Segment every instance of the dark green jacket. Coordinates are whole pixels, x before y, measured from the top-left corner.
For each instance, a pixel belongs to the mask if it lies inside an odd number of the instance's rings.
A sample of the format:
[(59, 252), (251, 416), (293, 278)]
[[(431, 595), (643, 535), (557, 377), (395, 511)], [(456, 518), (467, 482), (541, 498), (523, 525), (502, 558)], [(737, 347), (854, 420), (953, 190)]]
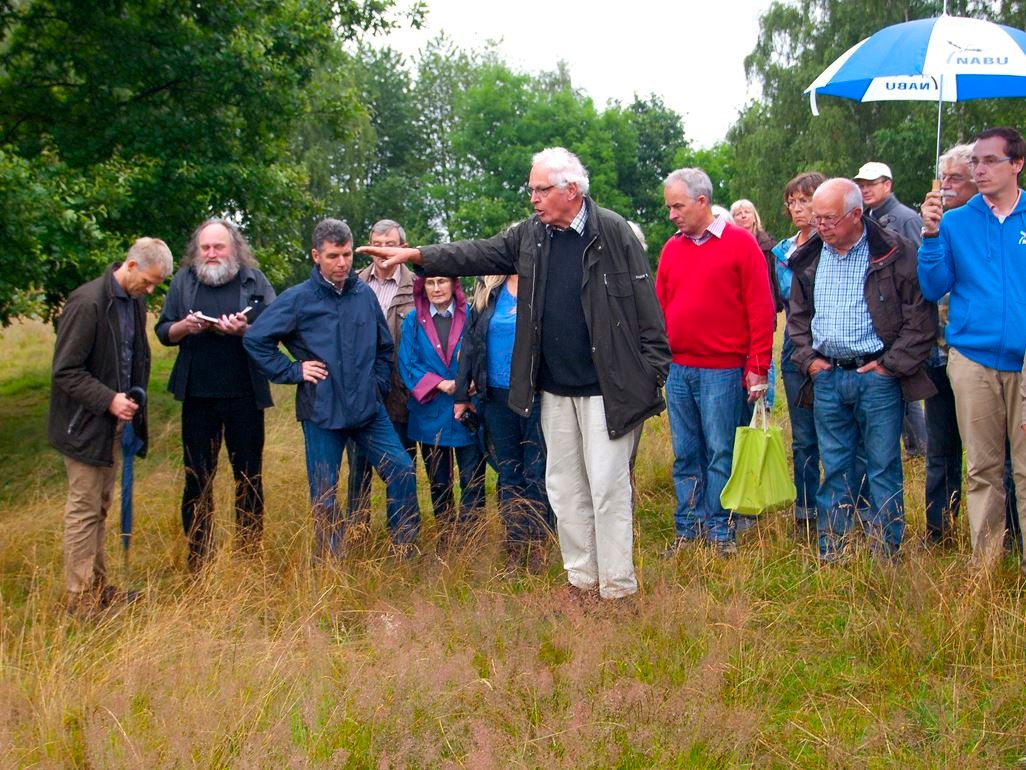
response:
[[(131, 383), (120, 382), (120, 330), (112, 287), (115, 264), (108, 268), (104, 275), (79, 287), (68, 298), (57, 323), (57, 334), (52, 369), (52, 380), (48, 432), (49, 443), (62, 454), (89, 465), (110, 467), (114, 461), (114, 445), (117, 419), (107, 411), (115, 395), (134, 386), (148, 387), (150, 368), (150, 352), (146, 332), (146, 305), (144, 296), (134, 299), (132, 304), (135, 314), (135, 336)], [(132, 427), (143, 444), (138, 456), (145, 456), (147, 441), (146, 406), (137, 410)]]
[[(614, 439), (630, 432), (647, 418), (666, 408), (661, 389), (668, 373), (671, 358), (665, 332), (663, 315), (657, 300), (648, 260), (633, 232), (623, 218), (586, 198), (588, 217), (584, 235), (585, 244), (581, 296), (604, 405), (608, 435)], [(530, 413), (537, 383), (540, 360), (542, 312), (550, 244), (546, 226), (534, 216), (489, 239), (421, 247), (425, 275), (519, 275), (516, 330), (511, 369), (509, 407), (524, 417)]]

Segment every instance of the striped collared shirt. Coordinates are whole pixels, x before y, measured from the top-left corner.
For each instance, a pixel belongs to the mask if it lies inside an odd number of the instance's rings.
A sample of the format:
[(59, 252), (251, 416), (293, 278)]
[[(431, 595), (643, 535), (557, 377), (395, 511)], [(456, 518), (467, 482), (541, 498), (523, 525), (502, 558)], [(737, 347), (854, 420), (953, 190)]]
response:
[(674, 236), (685, 237), (692, 241), (696, 246), (700, 246), (709, 241), (712, 237), (721, 238), (727, 222), (724, 217), (717, 215), (707, 227), (700, 235), (694, 236), (687, 234), (682, 231), (678, 231)]
[(397, 267), (390, 278), (383, 280), (379, 280), (373, 268), (366, 282), (376, 296), (383, 313), (387, 314), (388, 309), (399, 288), (399, 282), (400, 272)]
[(818, 353), (831, 358), (849, 358), (878, 352), (885, 346), (875, 332), (865, 297), (865, 282), (870, 260), (867, 236), (864, 231), (858, 242), (843, 256), (829, 244), (824, 243), (814, 282), (815, 314), (811, 323), (813, 347)]

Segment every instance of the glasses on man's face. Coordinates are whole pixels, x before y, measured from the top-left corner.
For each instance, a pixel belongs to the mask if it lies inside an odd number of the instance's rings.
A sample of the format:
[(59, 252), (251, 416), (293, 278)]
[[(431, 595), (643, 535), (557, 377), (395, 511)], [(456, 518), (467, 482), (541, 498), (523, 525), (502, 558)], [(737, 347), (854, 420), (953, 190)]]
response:
[(536, 194), (540, 197), (544, 197), (558, 185), (551, 185), (532, 187), (529, 184), (525, 189), (530, 198)]
[(787, 208), (792, 210), (795, 209), (805, 208), (811, 205), (811, 199), (807, 198), (793, 198), (787, 200), (786, 203)]
[(851, 208), (839, 215), (835, 216), (832, 215), (828, 216), (813, 215), (813, 220), (818, 228), (821, 229), (825, 228), (830, 229), (836, 226), (842, 219), (855, 210), (855, 208)]
[(968, 164), (970, 169), (974, 169), (978, 167), (990, 167), (1000, 163), (1013, 160), (1010, 156), (1004, 156), (1000, 157), (994, 156), (985, 156), (987, 157), (980, 158), (972, 157)]

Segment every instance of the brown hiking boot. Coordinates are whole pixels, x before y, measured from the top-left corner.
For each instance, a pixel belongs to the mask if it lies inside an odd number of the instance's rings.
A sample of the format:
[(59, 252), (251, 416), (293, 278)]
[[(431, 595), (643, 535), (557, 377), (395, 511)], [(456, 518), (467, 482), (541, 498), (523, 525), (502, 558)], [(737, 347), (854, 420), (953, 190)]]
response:
[(135, 590), (125, 590), (121, 589), (116, 586), (107, 584), (103, 586), (100, 590), (97, 597), (97, 601), (100, 607), (105, 610), (116, 606), (132, 604), (138, 600), (141, 595), (139, 591)]
[(92, 591), (77, 593), (69, 593), (65, 607), (68, 614), (75, 620), (81, 622), (93, 622), (101, 618), (104, 610), (100, 605), (97, 594)]

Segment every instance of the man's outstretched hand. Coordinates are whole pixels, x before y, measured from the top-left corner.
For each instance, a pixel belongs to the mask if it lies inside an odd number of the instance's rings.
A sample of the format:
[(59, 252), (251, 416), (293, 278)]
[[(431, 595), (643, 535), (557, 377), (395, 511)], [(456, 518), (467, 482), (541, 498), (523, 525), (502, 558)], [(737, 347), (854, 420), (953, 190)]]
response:
[(412, 262), (418, 265), (422, 263), (422, 257), (419, 249), (410, 247), (385, 247), (363, 246), (356, 249), (356, 253), (366, 254), (384, 261), (382, 266), (387, 269), (406, 262)]

